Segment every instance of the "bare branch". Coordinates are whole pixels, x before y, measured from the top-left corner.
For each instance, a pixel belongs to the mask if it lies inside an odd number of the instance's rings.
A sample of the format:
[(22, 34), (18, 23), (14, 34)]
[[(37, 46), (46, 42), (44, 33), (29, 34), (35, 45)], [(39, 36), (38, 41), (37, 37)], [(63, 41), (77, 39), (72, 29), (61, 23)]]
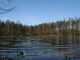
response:
[(15, 7), (12, 0), (0, 0), (0, 14), (4, 14), (12, 11), (16, 8)]

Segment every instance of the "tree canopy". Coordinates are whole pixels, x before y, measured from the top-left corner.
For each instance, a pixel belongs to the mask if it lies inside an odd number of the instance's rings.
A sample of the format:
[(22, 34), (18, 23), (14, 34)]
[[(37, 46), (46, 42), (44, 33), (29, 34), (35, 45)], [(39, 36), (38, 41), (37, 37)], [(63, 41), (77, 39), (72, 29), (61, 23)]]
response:
[(16, 24), (15, 22), (8, 20), (4, 21), (0, 21), (0, 36), (5, 36), (3, 35), (7, 36), (5, 35), (9, 36), (13, 36), (12, 35), (16, 36), (17, 35), (28, 36), (32, 36), (45, 35), (80, 35), (80, 18), (73, 18), (75, 19), (71, 18), (67, 20), (60, 21), (49, 23), (43, 23), (38, 25), (32, 26), (24, 25), (20, 23), (17, 22)]

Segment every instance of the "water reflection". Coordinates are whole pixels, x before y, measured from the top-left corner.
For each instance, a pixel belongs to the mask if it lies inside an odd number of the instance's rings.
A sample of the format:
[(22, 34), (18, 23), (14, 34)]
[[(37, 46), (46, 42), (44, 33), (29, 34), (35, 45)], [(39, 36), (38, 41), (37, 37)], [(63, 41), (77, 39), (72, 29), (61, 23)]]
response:
[(16, 37), (12, 37), (2, 36), (4, 37), (0, 37), (0, 49), (7, 48), (13, 48), (18, 46), (14, 46), (18, 43), (18, 38)]
[(11, 38), (0, 38), (0, 42), (1, 40), (0, 45), (0, 56), (4, 56), (5, 55), (10, 57), (14, 57), (18, 58), (22, 56), (19, 55), (21, 54), (19, 53), (24, 51), (24, 55), (25, 57), (28, 56), (64, 56), (64, 55), (69, 53), (73, 51), (79, 51), (80, 49), (80, 44), (79, 46), (80, 42), (80, 36), (71, 36), (73, 35), (64, 36), (58, 35), (60, 36), (33, 36), (31, 37), (19, 38), (20, 37), (16, 38), (17, 37)]

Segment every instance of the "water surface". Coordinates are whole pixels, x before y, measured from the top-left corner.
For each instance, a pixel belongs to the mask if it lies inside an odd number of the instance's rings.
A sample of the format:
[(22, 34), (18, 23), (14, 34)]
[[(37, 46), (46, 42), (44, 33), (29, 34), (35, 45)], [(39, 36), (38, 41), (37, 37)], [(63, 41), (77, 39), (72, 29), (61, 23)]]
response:
[[(65, 40), (63, 39), (71, 40), (74, 38), (72, 36), (63, 36), (67, 38), (62, 38), (62, 36), (36, 36), (38, 37), (34, 36), (33, 37), (29, 37), (21, 38), (14, 40), (14, 44), (10, 44), (11, 41), (7, 42), (9, 41), (4, 41), (6, 42), (1, 45), (6, 45), (8, 45), (4, 47), (2, 46), (0, 48), (0, 56), (6, 56), (14, 58), (17, 60), (24, 60), (28, 59), (33, 60), (54, 60), (52, 59), (57, 60), (64, 60), (65, 58), (65, 53), (68, 52), (76, 50), (79, 50), (80, 49), (79, 42), (77, 45), (77, 41), (74, 45), (72, 44), (64, 45), (63, 43), (59, 44), (58, 43), (54, 44), (50, 43), (50, 41), (55, 39), (55, 41), (57, 41), (61, 39), (62, 41), (62, 39)], [(22, 52), (23, 50), (25, 52), (24, 56), (23, 56), (18, 53)], [(49, 44), (48, 42), (46, 43), (41, 41), (45, 41), (43, 40), (48, 41), (49, 39)], [(80, 37), (77, 37), (78, 41)], [(75, 40), (76, 38), (74, 36)]]

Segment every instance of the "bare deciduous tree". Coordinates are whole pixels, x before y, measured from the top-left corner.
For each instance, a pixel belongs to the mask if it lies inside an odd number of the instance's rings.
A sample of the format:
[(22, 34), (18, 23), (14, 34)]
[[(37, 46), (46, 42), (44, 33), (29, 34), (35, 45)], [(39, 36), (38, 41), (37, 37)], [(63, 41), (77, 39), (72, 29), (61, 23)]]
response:
[(14, 3), (13, 5), (13, 0), (0, 0), (0, 14), (4, 14), (14, 10), (15, 8)]

